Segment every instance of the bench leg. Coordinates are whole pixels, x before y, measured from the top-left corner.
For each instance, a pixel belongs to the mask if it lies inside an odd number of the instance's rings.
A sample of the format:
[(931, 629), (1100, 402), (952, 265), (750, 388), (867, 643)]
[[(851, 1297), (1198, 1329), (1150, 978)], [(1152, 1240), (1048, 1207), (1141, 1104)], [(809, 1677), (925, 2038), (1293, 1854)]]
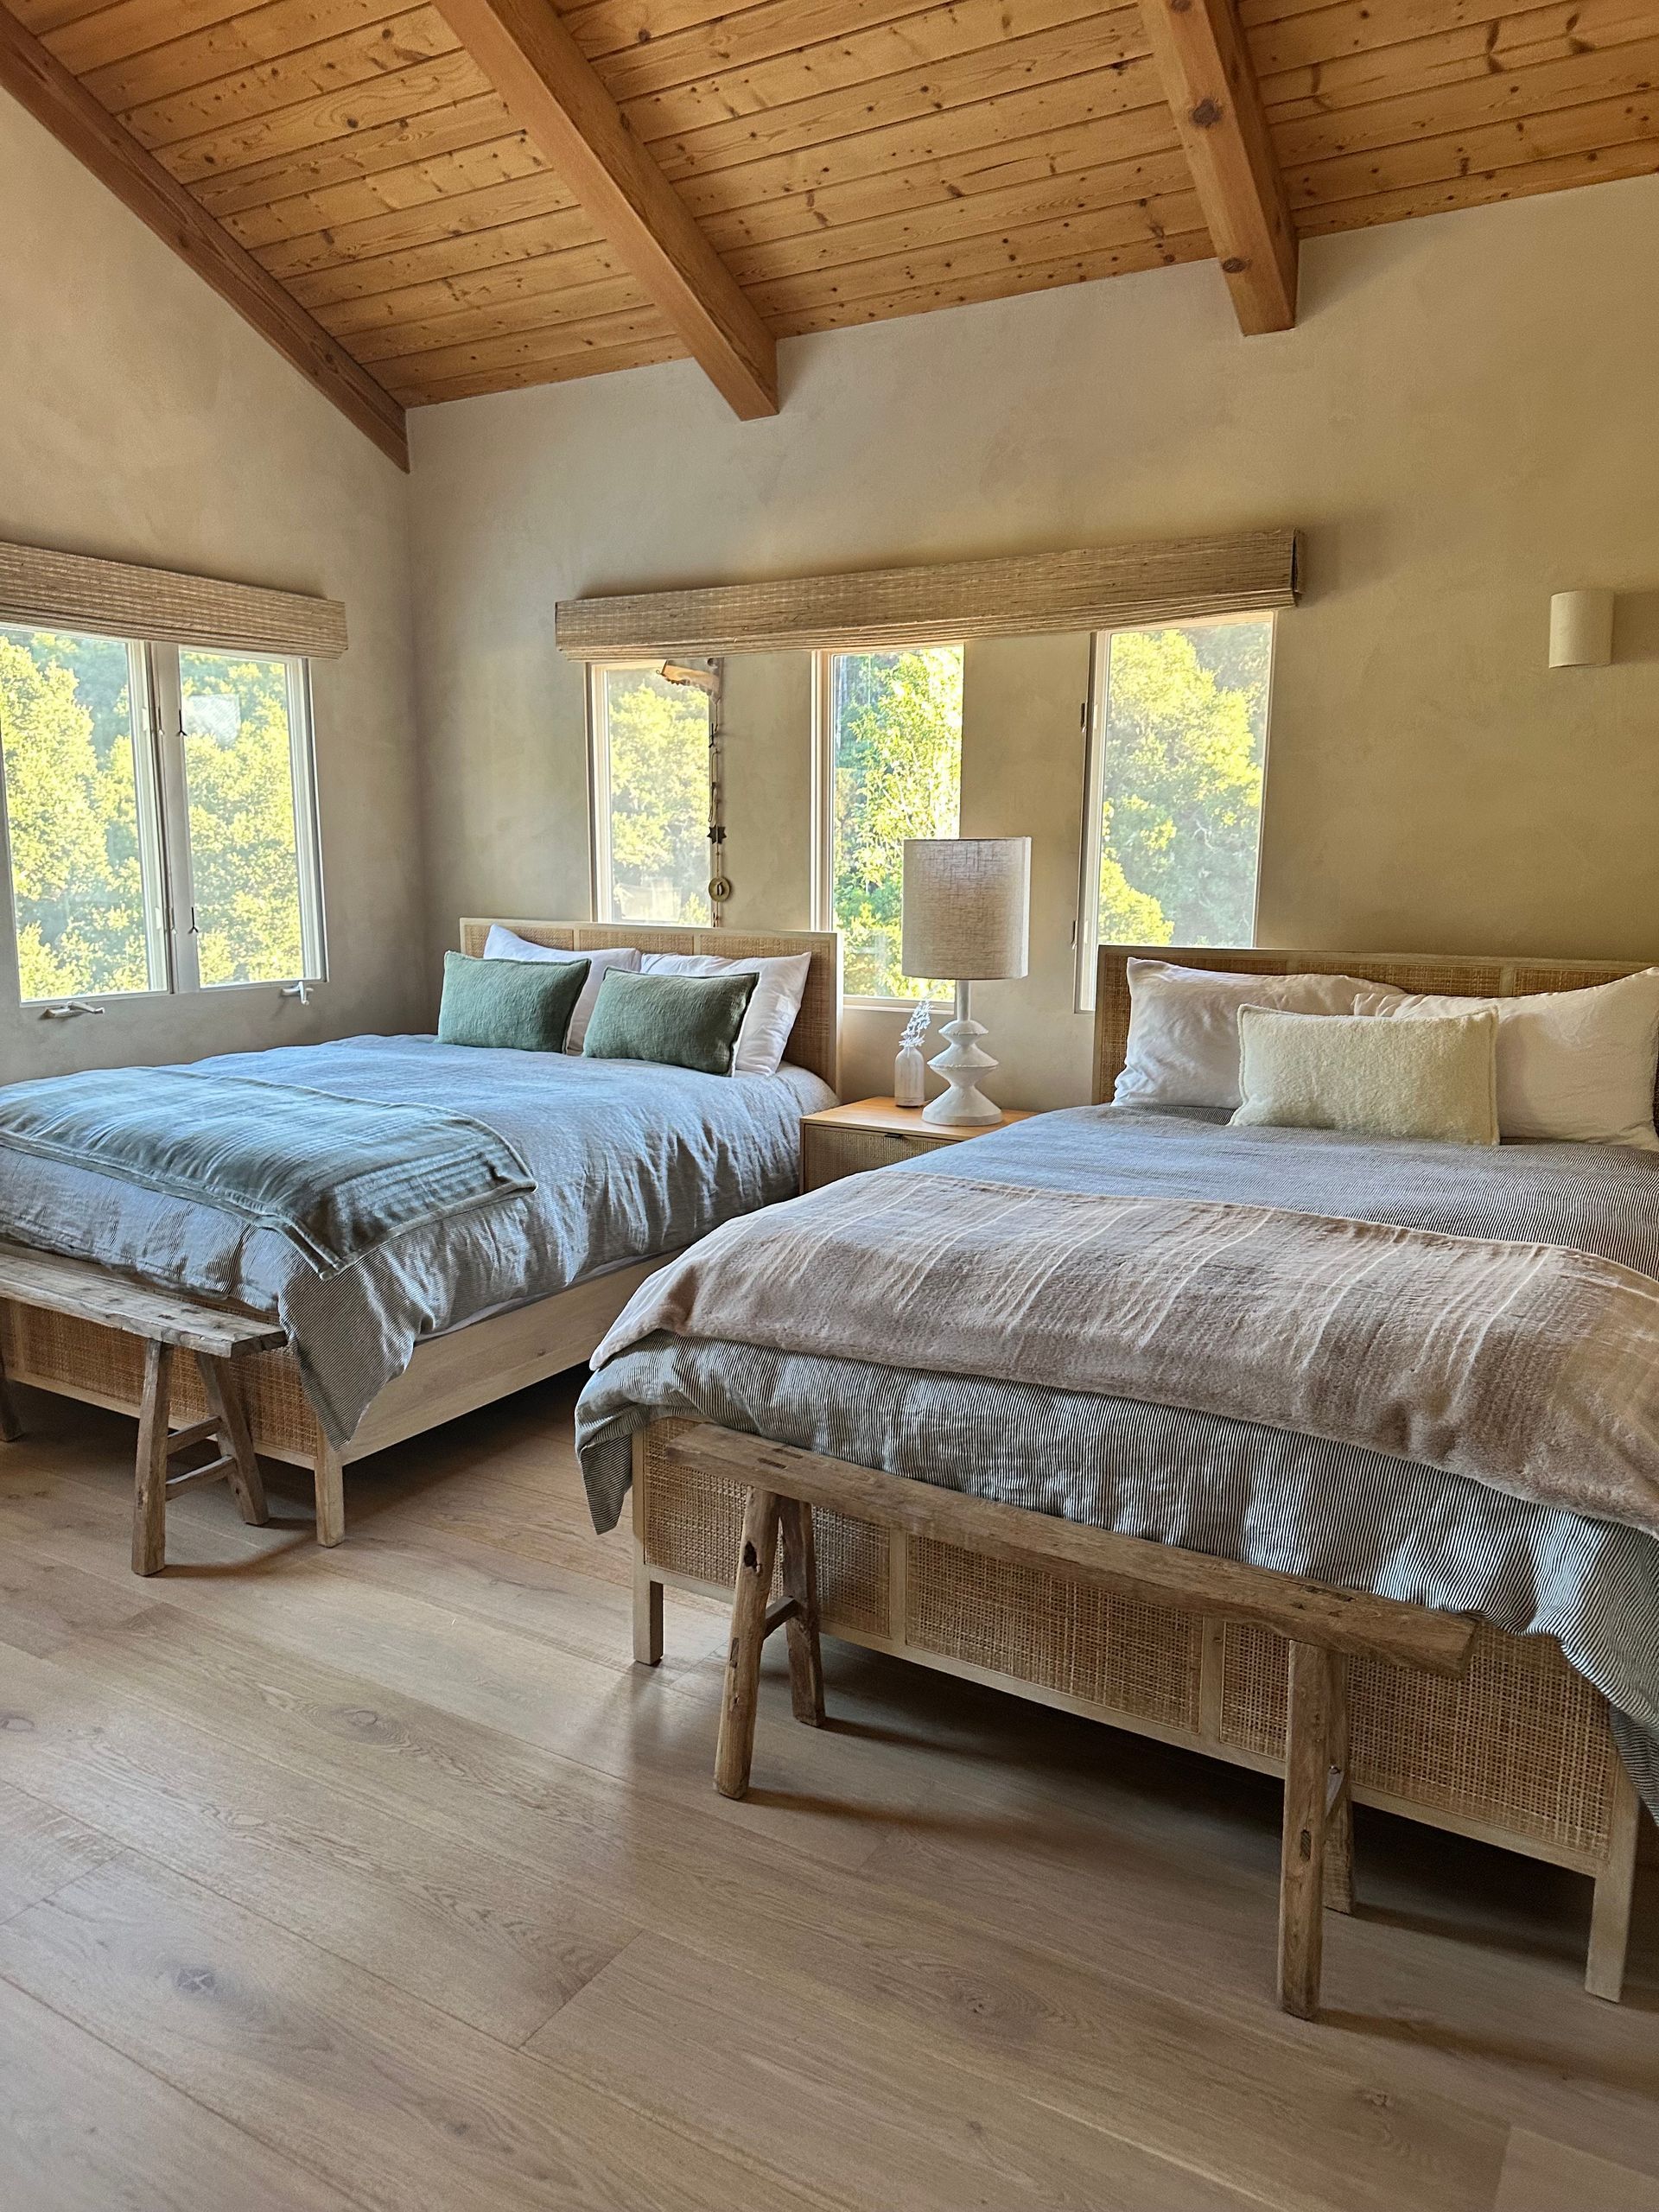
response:
[(1289, 1699), (1281, 1877), (1279, 2000), (1283, 2010), (1310, 2020), (1317, 2016), (1321, 1977), (1325, 1844), (1336, 1720), (1344, 1692), (1333, 1655), (1325, 1648), (1294, 1641), (1289, 1646)]
[(723, 1796), (741, 1799), (748, 1789), (757, 1713), (760, 1672), (779, 1529), (779, 1501), (776, 1494), (754, 1487), (748, 1494), (741, 1540), (715, 1761), (715, 1787)]
[(820, 1726), (825, 1719), (820, 1640), (818, 1590), (812, 1510), (809, 1503), (785, 1498), (779, 1503), (785, 1593), (796, 1601), (797, 1610), (786, 1624), (792, 1712), (796, 1719), (807, 1726)]
[(226, 1476), (245, 1522), (264, 1527), (270, 1519), (268, 1504), (241, 1398), (239, 1384), (229, 1362), (197, 1354), (197, 1361), (210, 1414), (216, 1423), (224, 1455), (230, 1463)]
[(1639, 1800), (1622, 1759), (1615, 1751), (1611, 1754), (1615, 1770), (1608, 1865), (1595, 1880), (1585, 1986), (1589, 1993), (1615, 2004), (1621, 1999), (1630, 1920), (1640, 1817)]
[(1325, 1909), (1349, 1915), (1354, 1910), (1352, 1799), (1350, 1770), (1350, 1728), (1346, 1662), (1340, 1655), (1332, 1655), (1336, 1697), (1331, 1731), (1331, 1776), (1327, 1793), (1327, 1813), (1323, 1897)]
[(346, 1532), (343, 1488), (343, 1464), (337, 1452), (325, 1443), (320, 1445), (315, 1465), (315, 1484), (316, 1540), (320, 1545), (328, 1548), (342, 1542)]
[(151, 1340), (146, 1343), (143, 1386), (138, 1431), (131, 1564), (134, 1573), (145, 1577), (159, 1572), (165, 1563), (165, 1522), (169, 1442), (168, 1419), (174, 1347)]

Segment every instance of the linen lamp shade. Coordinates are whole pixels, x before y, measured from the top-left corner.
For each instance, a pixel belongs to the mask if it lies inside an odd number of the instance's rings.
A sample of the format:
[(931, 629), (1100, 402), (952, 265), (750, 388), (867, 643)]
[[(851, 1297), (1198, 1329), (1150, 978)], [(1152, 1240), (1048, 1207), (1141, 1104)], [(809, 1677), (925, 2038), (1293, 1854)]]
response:
[(906, 840), (904, 847), (901, 969), (906, 976), (963, 981), (1023, 977), (1027, 972), (1031, 842), (1027, 837)]

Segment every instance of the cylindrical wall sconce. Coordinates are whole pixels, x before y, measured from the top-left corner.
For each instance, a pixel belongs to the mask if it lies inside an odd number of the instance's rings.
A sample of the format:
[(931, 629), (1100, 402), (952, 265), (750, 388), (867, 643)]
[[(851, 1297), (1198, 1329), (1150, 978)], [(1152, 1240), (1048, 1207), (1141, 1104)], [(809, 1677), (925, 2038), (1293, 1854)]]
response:
[(1607, 665), (1611, 662), (1615, 594), (1609, 589), (1586, 589), (1554, 594), (1550, 601), (1549, 663), (1551, 668)]

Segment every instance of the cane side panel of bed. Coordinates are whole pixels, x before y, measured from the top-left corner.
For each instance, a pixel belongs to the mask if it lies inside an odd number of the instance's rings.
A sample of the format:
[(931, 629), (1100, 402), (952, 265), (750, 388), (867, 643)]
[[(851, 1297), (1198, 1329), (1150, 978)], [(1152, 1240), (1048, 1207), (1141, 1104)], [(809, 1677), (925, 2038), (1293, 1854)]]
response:
[(649, 952), (693, 954), (731, 959), (779, 957), (809, 954), (810, 962), (805, 989), (785, 1058), (821, 1077), (839, 1096), (842, 993), (840, 937), (835, 932), (803, 931), (765, 933), (724, 928), (705, 929), (622, 923), (576, 923), (493, 917), (469, 917), (461, 921), (461, 950), (480, 957), (491, 927), (498, 925), (531, 942), (575, 952), (622, 946)]
[[(841, 1637), (1268, 1772), (1283, 1771), (1286, 1648), (1272, 1635), (1116, 1599), (1059, 1574), (1003, 1565), (956, 1548), (821, 1511), (815, 1516), (825, 1630)], [(1611, 1850), (1620, 1774), (1604, 1699), (1572, 1670), (1551, 1637), (1517, 1638), (1483, 1626), (1466, 1677), (1455, 1683), (1387, 1666), (1355, 1663), (1351, 1677), (1356, 1795), (1363, 1801), (1592, 1873)], [(634, 1526), (649, 1571), (658, 1579), (728, 1599), (739, 1541), (744, 1491), (715, 1473), (669, 1464), (661, 1446), (689, 1422), (664, 1419), (644, 1433), (635, 1458)]]
[[(137, 1413), (143, 1397), (145, 1346), (142, 1338), (91, 1321), (0, 1300), (0, 1348), (12, 1379), (124, 1413)], [(298, 1363), (289, 1351), (255, 1354), (237, 1362), (237, 1373), (257, 1450), (271, 1456), (308, 1466), (324, 1446), (321, 1431), (305, 1393)], [(194, 1354), (180, 1350), (175, 1359), (171, 1399), (174, 1426), (183, 1426), (206, 1417), (209, 1410)]]

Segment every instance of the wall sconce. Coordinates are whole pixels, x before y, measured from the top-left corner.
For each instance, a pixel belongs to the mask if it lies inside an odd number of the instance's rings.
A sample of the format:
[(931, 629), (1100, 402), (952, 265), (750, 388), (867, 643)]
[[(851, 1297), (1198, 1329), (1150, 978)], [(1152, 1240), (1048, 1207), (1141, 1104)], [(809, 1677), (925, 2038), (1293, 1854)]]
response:
[(1607, 589), (1586, 589), (1554, 594), (1550, 601), (1549, 668), (1608, 665), (1611, 662), (1615, 594)]

